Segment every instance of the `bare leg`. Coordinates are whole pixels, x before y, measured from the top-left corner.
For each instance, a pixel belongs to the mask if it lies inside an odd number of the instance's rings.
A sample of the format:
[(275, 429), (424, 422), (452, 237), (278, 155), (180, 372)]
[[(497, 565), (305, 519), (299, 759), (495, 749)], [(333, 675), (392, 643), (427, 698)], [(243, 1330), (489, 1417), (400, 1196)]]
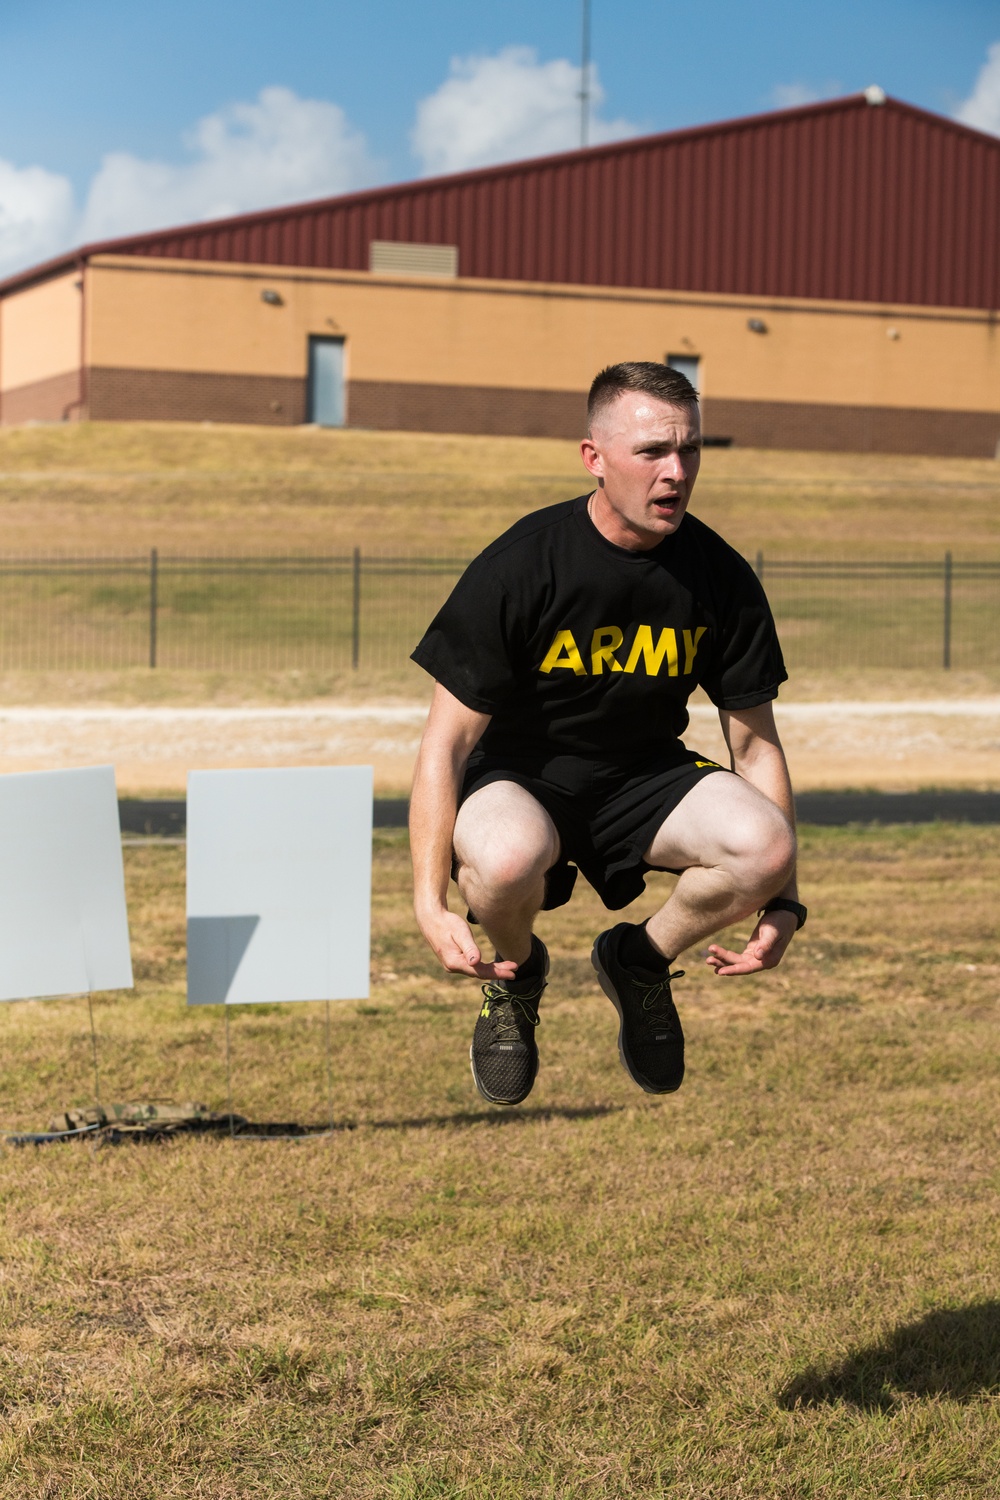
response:
[(795, 864), (795, 833), (780, 809), (742, 778), (731, 773), (717, 773), (698, 781), (663, 823), (643, 857), (650, 865), (683, 870), (669, 900), (645, 925), (650, 942), (670, 960), (696, 942), (755, 911), (784, 886)]
[(544, 898), (544, 875), (559, 857), (559, 838), (553, 822), (540, 803), (516, 782), (494, 782), (472, 794), (459, 810), (454, 835), (459, 891), (500, 955), (522, 965), (530, 955), (532, 926)]

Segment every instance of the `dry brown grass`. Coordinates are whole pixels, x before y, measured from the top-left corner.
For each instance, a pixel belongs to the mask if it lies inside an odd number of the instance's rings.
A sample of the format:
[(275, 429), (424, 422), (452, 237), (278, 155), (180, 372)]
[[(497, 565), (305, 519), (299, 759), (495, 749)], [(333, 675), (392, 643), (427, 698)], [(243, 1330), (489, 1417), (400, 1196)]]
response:
[[(154, 545), (171, 552), (335, 552), (357, 545), (370, 550), (470, 555), (523, 513), (584, 491), (586, 478), (575, 443), (552, 440), (165, 424), (71, 424), (0, 431), (0, 552), (139, 552)], [(773, 555), (938, 556), (949, 546), (960, 556), (1000, 552), (997, 463), (984, 460), (798, 453), (737, 449), (707, 451), (695, 508), (743, 552)]]
[[(723, 984), (691, 956), (678, 992), (690, 1039), (690, 1076), (676, 1098), (646, 1099), (618, 1069), (612, 1010), (597, 990), (585, 954), (603, 915), (591, 894), (543, 920), (555, 962), (540, 1035), (544, 1064), (534, 1096), (519, 1111), (489, 1111), (473, 1093), (466, 1057), (476, 990), (440, 976), (412, 929), (403, 836), (380, 836), (376, 853), (373, 999), (334, 1009), (337, 1133), (304, 1143), (188, 1139), (162, 1147), (57, 1146), (4, 1153), (0, 1161), (3, 1402), (0, 1496), (244, 1500), (244, 1496), (429, 1497), (667, 1497), (690, 1500), (979, 1498), (995, 1488), (1000, 1354), (996, 1141), (1000, 1126), (994, 885), (1000, 831), (940, 826), (921, 829), (806, 831), (803, 865), (812, 914), (785, 967), (766, 980)], [(138, 993), (96, 1002), (106, 1097), (153, 1091), (223, 1102), (222, 1018), (182, 1006), (182, 850), (152, 846), (126, 850)], [(232, 1015), (236, 1103), (260, 1117), (323, 1118), (320, 1007), (246, 1008)], [(3, 1007), (3, 1088), (8, 1123), (40, 1125), (53, 1105), (88, 1097), (89, 1042), (82, 1000)]]

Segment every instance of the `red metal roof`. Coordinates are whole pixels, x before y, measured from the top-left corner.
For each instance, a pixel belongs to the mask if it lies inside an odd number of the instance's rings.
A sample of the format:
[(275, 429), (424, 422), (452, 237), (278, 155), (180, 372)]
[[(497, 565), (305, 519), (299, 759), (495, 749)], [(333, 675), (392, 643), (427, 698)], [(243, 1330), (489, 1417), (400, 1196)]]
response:
[(458, 245), (461, 276), (622, 287), (976, 308), (1000, 308), (1000, 140), (890, 98), (873, 105), (863, 95), (595, 148), (91, 245), (5, 282), (0, 293), (99, 253), (366, 271), (372, 239)]

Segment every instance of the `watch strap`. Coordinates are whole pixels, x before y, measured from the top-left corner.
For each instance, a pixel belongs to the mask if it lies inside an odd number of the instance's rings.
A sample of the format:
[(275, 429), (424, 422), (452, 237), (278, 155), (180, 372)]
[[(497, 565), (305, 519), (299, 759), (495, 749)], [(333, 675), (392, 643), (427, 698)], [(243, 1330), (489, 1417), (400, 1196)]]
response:
[(760, 916), (773, 911), (788, 911), (797, 917), (797, 932), (805, 925), (808, 913), (806, 906), (789, 898), (775, 897), (768, 901), (758, 914)]

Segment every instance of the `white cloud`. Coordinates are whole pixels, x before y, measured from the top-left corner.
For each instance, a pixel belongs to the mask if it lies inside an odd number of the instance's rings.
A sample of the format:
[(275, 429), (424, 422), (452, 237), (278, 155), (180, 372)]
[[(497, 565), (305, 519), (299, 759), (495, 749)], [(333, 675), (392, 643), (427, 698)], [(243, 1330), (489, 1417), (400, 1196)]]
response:
[(773, 86), (769, 96), (771, 104), (778, 109), (784, 109), (796, 107), (819, 101), (821, 96), (813, 87), (801, 82), (786, 83)]
[(39, 166), (19, 167), (0, 159), (0, 277), (57, 254), (69, 243), (74, 224), (75, 210), (71, 183), (64, 177), (50, 172)]
[(988, 47), (987, 58), (979, 73), (971, 95), (959, 106), (954, 117), (960, 122), (986, 132), (1000, 135), (1000, 40)]
[(842, 91), (839, 82), (829, 81), (820, 87), (801, 81), (777, 84), (771, 90), (767, 100), (775, 109), (788, 109), (802, 106), (837, 96)]
[[(452, 59), (450, 75), (434, 93), (419, 102), (410, 143), (427, 176), (573, 149), (580, 145), (580, 103), (581, 69), (563, 58), (540, 64), (533, 48), (508, 47), (494, 56), (473, 56)], [(638, 128), (626, 119), (602, 120), (598, 112), (605, 96), (592, 67), (589, 144), (597, 144), (638, 134)]]
[(81, 227), (82, 239), (92, 240), (231, 214), (353, 190), (379, 179), (379, 165), (370, 157), (364, 136), (352, 127), (343, 110), (332, 102), (300, 98), (288, 88), (274, 86), (263, 89), (254, 103), (236, 103), (203, 118), (185, 140), (195, 160), (179, 165), (141, 159), (123, 151), (106, 156), (90, 187)]
[(183, 141), (193, 159), (178, 165), (117, 152), (106, 155), (90, 185), (83, 211), (78, 210), (69, 180), (37, 166), (22, 168), (0, 160), (0, 277), (65, 251), (75, 244), (345, 192), (380, 180), (380, 164), (371, 158), (364, 136), (355, 130), (340, 107), (331, 102), (301, 98), (285, 87), (264, 88), (255, 101), (232, 104), (201, 119)]

